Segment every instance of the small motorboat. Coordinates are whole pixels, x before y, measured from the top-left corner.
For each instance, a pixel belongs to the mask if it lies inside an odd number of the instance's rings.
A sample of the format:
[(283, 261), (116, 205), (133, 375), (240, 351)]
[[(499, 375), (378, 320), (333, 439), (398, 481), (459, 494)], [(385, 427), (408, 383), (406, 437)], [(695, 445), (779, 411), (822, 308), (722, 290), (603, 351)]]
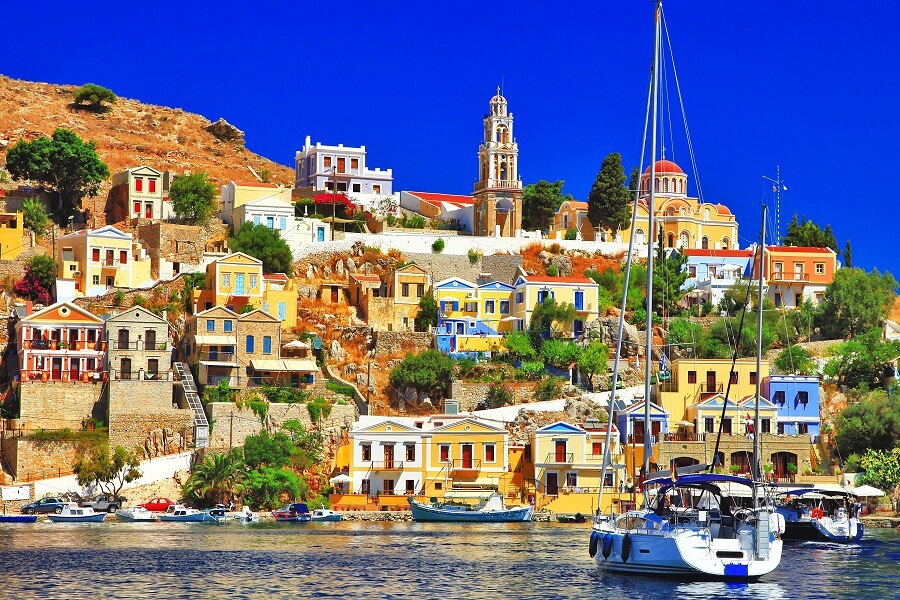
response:
[(35, 523), (37, 519), (37, 515), (21, 514), (23, 515), (12, 515), (2, 514), (0, 517), (0, 523)]
[(556, 518), (557, 522), (562, 523), (586, 523), (587, 519), (584, 515), (580, 513), (572, 514), (564, 514), (560, 513), (556, 514)]
[(162, 522), (182, 522), (205, 523), (213, 523), (218, 521), (209, 512), (183, 506), (184, 505), (172, 505), (167, 508), (166, 512), (159, 517)]
[(406, 498), (410, 505), (414, 521), (485, 522), (522, 522), (531, 521), (534, 509), (532, 505), (508, 508), (503, 501), (503, 496), (495, 492), (469, 491), (446, 492), (443, 503), (432, 497), (431, 503), (423, 503), (411, 497)]
[(158, 516), (141, 506), (134, 506), (136, 507), (123, 509), (117, 511), (116, 516), (120, 521), (127, 522), (156, 522), (159, 520)]
[(255, 523), (259, 522), (260, 518), (257, 514), (253, 513), (248, 506), (244, 505), (241, 511), (232, 513), (233, 518), (236, 522), (243, 523)]
[(782, 502), (776, 508), (776, 512), (783, 516), (786, 522), (786, 529), (782, 537), (785, 541), (815, 541), (841, 543), (857, 543), (863, 538), (864, 526), (858, 518), (859, 506), (856, 496), (848, 491), (812, 487), (785, 491), (780, 494)]
[(323, 508), (314, 509), (311, 515), (311, 520), (314, 522), (338, 522), (342, 520), (342, 515), (335, 511), (323, 507)]
[(96, 513), (92, 507), (81, 507), (75, 502), (69, 502), (63, 508), (61, 513), (57, 514), (47, 514), (48, 518), (54, 522), (84, 523), (89, 522), (103, 522), (106, 516), (106, 512)]
[(287, 522), (306, 523), (312, 521), (312, 516), (306, 503), (293, 503), (272, 512), (273, 516), (277, 522)]

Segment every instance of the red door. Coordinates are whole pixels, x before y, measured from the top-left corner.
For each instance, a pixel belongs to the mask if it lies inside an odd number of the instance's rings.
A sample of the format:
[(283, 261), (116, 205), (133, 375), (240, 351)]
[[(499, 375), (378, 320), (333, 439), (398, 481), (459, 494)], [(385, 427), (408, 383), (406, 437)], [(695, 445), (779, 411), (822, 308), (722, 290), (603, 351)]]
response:
[(471, 469), (473, 461), (473, 446), (470, 444), (464, 444), (461, 449), (462, 451), (462, 468), (467, 469)]
[(566, 462), (566, 441), (555, 441), (555, 462), (560, 463)]
[(384, 461), (386, 469), (394, 469), (394, 445), (384, 445)]
[(706, 376), (707, 384), (707, 393), (716, 393), (716, 375), (715, 371), (708, 371)]

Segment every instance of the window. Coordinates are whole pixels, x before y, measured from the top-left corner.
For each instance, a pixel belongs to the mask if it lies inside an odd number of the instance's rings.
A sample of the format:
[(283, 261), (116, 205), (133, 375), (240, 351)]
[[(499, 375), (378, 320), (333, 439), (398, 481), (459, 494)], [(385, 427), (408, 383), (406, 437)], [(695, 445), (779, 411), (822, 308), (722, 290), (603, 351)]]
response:
[(410, 479), (406, 479), (406, 494), (409, 495), (414, 495), (416, 486), (415, 485), (415, 480)]
[(120, 251), (120, 256), (119, 260), (122, 265), (128, 264), (128, 252), (124, 250)]
[(115, 283), (114, 282), (114, 278), (113, 276), (109, 276), (107, 277), (106, 278), (106, 286), (109, 287), (114, 287)]
[(601, 456), (603, 453), (602, 442), (592, 442), (591, 449), (591, 455), (596, 457), (597, 456)]
[(383, 494), (388, 495), (393, 495), (395, 490), (394, 484), (394, 480), (390, 479), (383, 480)]
[(211, 332), (215, 331), (215, 324), (214, 320), (210, 319), (206, 321), (206, 330), (207, 332)]
[(259, 226), (261, 222), (261, 217), (258, 215), (254, 215), (253, 220), (255, 226)]
[(272, 340), (271, 336), (263, 336), (263, 354), (270, 354), (272, 350)]
[(815, 263), (815, 274), (820, 275), (824, 274), (825, 267), (825, 263)]
[(492, 463), (496, 461), (496, 448), (495, 444), (491, 443), (484, 445), (484, 459), (486, 463)]
[(332, 166), (332, 157), (330, 156), (324, 156), (323, 159), (323, 167), (328, 168)]
[(409, 296), (409, 284), (407, 283), (402, 283), (401, 286), (401, 294), (404, 298)]
[(760, 433), (771, 433), (771, 419), (760, 419)]
[(537, 297), (538, 303), (541, 304), (548, 298), (553, 298), (553, 292), (549, 290), (539, 290)]
[(352, 186), (352, 191), (356, 193), (360, 193), (361, 191), (361, 185), (358, 183), (353, 183)]
[(487, 300), (485, 303), (485, 312), (488, 314), (494, 314), (495, 312), (495, 301), (493, 300)]
[(139, 177), (135, 177), (135, 191), (140, 192), (143, 190), (143, 178)]
[(371, 489), (371, 483), (369, 479), (363, 479), (361, 483), (360, 493), (368, 495), (370, 493)]
[(379, 185), (373, 185), (373, 193), (376, 194), (380, 194), (381, 192), (381, 186)]
[(155, 193), (156, 191), (156, 179), (154, 178), (148, 178), (148, 192), (151, 193)]
[(499, 304), (500, 306), (500, 313), (503, 314), (509, 314), (510, 312), (510, 304), (508, 300), (501, 300)]
[(584, 291), (576, 291), (574, 295), (574, 305), (577, 310), (584, 310)]
[(695, 371), (688, 371), (688, 383), (691, 384), (696, 384), (697, 382), (697, 372)]
[(147, 373), (151, 375), (156, 375), (159, 371), (159, 363), (158, 359), (148, 359), (147, 366)]
[(152, 218), (153, 214), (153, 204), (151, 203), (146, 203), (145, 206), (145, 218)]
[(448, 462), (450, 459), (450, 446), (447, 444), (441, 444), (439, 447), (439, 452), (440, 462)]
[(281, 231), (285, 231), (287, 228), (287, 221), (286, 217), (280, 217), (280, 223), (279, 227)]
[(406, 461), (416, 461), (416, 448), (414, 444), (407, 444), (405, 447), (405, 451)]
[(282, 321), (286, 319), (286, 302), (279, 302), (277, 306), (277, 318)]
[(809, 396), (808, 398), (809, 395), (807, 391), (799, 391), (797, 395), (797, 400), (799, 404), (804, 404), (804, 405), (808, 404)]
[(248, 335), (246, 338), (246, 353), (253, 353), (255, 345), (255, 339), (253, 335)]
[(424, 290), (425, 288), (424, 284), (417, 284), (417, 297), (421, 298), (424, 294)]
[(757, 383), (757, 373), (755, 372), (750, 372), (749, 379), (749, 384), (754, 385)]
[(95, 285), (99, 285), (100, 283), (100, 276), (98, 275), (93, 275), (92, 278), (92, 284)]
[(738, 384), (738, 373), (733, 371), (730, 375), (730, 382), (733, 386)]
[(204, 310), (208, 310), (212, 308), (212, 302), (210, 301), (205, 301), (204, 304)]
[(274, 216), (270, 216), (266, 218), (266, 226), (270, 229), (274, 229)]
[(138, 216), (140, 215), (141, 211), (141, 206), (142, 208), (141, 202), (135, 202), (134, 205), (134, 214)]
[(337, 171), (340, 173), (345, 173), (346, 171), (346, 159), (343, 157), (338, 157), (337, 162)]
[(524, 293), (522, 292), (517, 292), (516, 295), (516, 302), (517, 304), (521, 304), (524, 300)]
[(362, 461), (368, 462), (372, 460), (371, 455), (372, 457), (371, 450), (372, 452), (371, 444), (362, 444), (361, 449), (362, 457)]
[(566, 472), (566, 487), (577, 487), (578, 483), (578, 476), (577, 472)]
[(475, 302), (465, 302), (464, 305), (464, 311), (467, 312), (477, 312), (477, 303)]
[(714, 422), (714, 418), (710, 417), (706, 417), (704, 420), (704, 431), (707, 433), (711, 433), (715, 431)]
[(92, 251), (92, 261), (95, 262), (99, 262), (100, 260), (100, 249), (98, 248), (93, 248)]
[(232, 332), (233, 330), (233, 321), (231, 320), (225, 320), (223, 323), (223, 328), (224, 332)]
[[(351, 168), (354, 169), (358, 169), (359, 167), (359, 159), (357, 158), (351, 158)], [(357, 191), (359, 190), (354, 190)]]
[(434, 485), (434, 489), (437, 490), (442, 490), (443, 488), (443, 482), (435, 482)]
[(253, 274), (250, 274), (249, 279), (249, 286), (251, 290), (257, 288), (258, 286), (258, 279), (257, 275)]
[(689, 277), (694, 278), (697, 276), (697, 270), (696, 266), (692, 265), (689, 265), (688, 268)]
[(231, 284), (230, 274), (229, 273), (225, 273), (223, 274), (222, 275), (222, 288), (230, 288)]

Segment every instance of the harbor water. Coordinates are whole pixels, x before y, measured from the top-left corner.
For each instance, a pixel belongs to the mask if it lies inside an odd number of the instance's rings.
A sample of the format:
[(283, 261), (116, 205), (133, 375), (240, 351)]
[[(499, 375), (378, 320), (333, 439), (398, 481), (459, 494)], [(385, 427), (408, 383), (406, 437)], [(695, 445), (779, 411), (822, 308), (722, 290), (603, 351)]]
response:
[(717, 582), (667, 581), (599, 572), (587, 553), (589, 526), (553, 523), (471, 524), (352, 522), (295, 524), (215, 525), (164, 523), (57, 524), (41, 522), (28, 525), (0, 525), (0, 561), (2, 598), (380, 598), (452, 599), (555, 598), (662, 598), (668, 599), (749, 598), (764, 600), (900, 598), (900, 530), (868, 530), (862, 544), (845, 546), (811, 543), (786, 545), (781, 568), (757, 582), (746, 584)]

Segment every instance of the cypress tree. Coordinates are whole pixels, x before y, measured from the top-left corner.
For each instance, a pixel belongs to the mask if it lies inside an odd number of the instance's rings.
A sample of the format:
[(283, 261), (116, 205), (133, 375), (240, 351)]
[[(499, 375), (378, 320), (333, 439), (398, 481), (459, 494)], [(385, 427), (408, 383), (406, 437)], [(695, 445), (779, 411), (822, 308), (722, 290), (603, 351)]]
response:
[(623, 228), (629, 223), (630, 215), (628, 209), (630, 198), (629, 192), (625, 185), (626, 179), (622, 163), (622, 159), (620, 153), (610, 153), (604, 159), (588, 197), (588, 218), (592, 225), (599, 230), (603, 229), (615, 232)]

